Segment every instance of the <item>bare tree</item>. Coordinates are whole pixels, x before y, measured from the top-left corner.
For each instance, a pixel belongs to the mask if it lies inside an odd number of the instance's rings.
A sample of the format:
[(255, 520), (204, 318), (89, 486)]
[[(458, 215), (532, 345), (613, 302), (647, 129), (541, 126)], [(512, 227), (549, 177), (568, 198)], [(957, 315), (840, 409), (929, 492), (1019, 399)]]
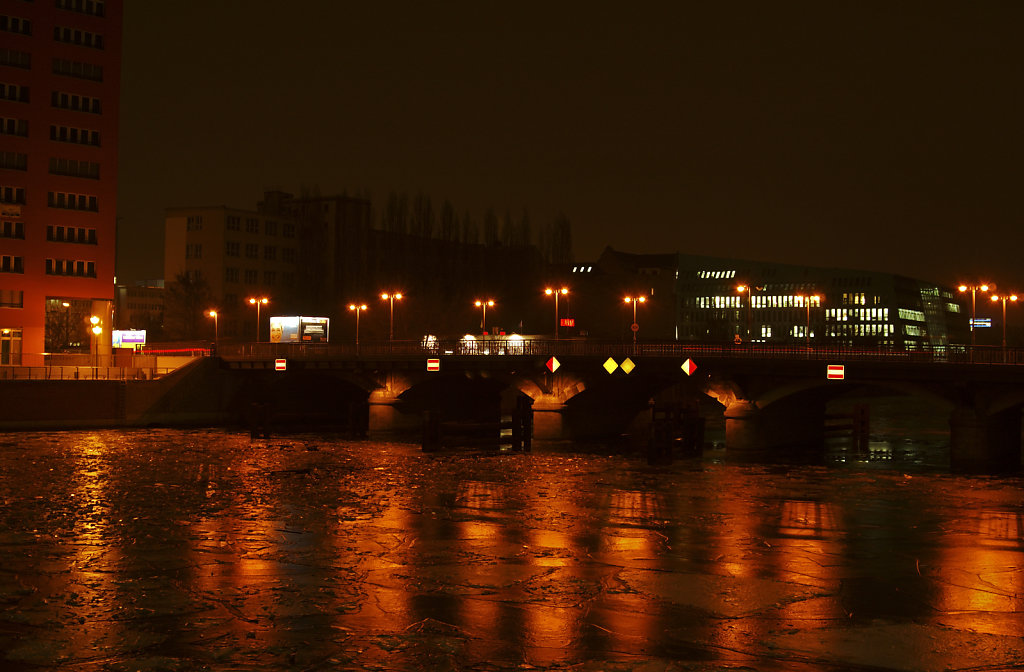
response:
[(196, 340), (201, 332), (200, 325), (205, 323), (202, 315), (211, 302), (211, 293), (207, 282), (197, 273), (184, 272), (179, 274), (165, 288), (165, 333), (169, 338), (184, 340)]

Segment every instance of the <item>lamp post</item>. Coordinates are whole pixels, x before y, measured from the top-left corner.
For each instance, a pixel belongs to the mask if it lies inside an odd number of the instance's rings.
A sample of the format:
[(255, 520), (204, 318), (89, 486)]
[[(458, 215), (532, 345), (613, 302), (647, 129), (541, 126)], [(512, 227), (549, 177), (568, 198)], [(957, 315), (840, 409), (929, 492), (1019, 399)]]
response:
[(349, 310), (354, 312), (356, 316), (355, 344), (358, 353), (359, 339), (359, 321), (360, 313), (368, 308), (366, 304), (349, 304)]
[(266, 297), (250, 297), (248, 300), (251, 305), (255, 305), (257, 313), (256, 328), (256, 342), (258, 343), (260, 339), (260, 309), (261, 305), (266, 305), (270, 300)]
[(559, 340), (559, 311), (558, 306), (559, 294), (566, 295), (569, 293), (569, 288), (563, 287), (558, 289), (546, 288), (545, 291), (545, 295), (554, 295), (555, 315), (555, 339)]
[(213, 318), (215, 323), (215, 350), (219, 345), (219, 335), (218, 312), (215, 310), (208, 310), (208, 316)]
[(97, 374), (99, 355), (99, 338), (102, 333), (101, 319), (98, 316), (94, 315), (90, 317), (91, 331), (93, 335), (92, 340), (92, 347), (94, 359), (93, 370), (93, 379), (97, 378)]
[(1006, 309), (1007, 301), (1015, 302), (1018, 300), (1018, 296), (1014, 294), (1001, 296), (995, 295), (991, 295), (991, 300), (994, 302), (1002, 301), (1002, 343), (1003, 357), (1005, 362), (1006, 349), (1007, 345), (1006, 338)]
[(991, 285), (985, 283), (978, 285), (970, 285), (962, 284), (957, 288), (962, 294), (970, 290), (972, 299), (971, 310), (970, 332), (971, 340), (971, 361), (973, 361), (976, 338), (975, 333), (976, 305), (976, 295), (978, 291), (986, 292), (990, 289), (995, 289), (995, 284)]
[(639, 330), (639, 326), (637, 322), (637, 303), (646, 303), (646, 297), (641, 295), (642, 296), (628, 296), (624, 297), (625, 304), (632, 303), (633, 311), (633, 320), (630, 328), (633, 334), (633, 343), (637, 343), (637, 334)]
[(746, 334), (748, 344), (751, 340), (752, 303), (752, 290), (756, 289), (759, 291), (763, 291), (765, 287), (761, 286), (755, 287), (749, 284), (745, 285), (742, 284), (736, 287), (736, 291), (742, 294), (745, 293), (747, 297), (747, 309)]
[(810, 349), (810, 309), (813, 302), (820, 302), (820, 295), (811, 295), (807, 296), (803, 295), (797, 295), (797, 297), (801, 299), (805, 305), (806, 309), (805, 341), (806, 347)]
[(394, 303), (397, 299), (400, 301), (403, 297), (402, 293), (396, 292), (391, 293), (381, 293), (381, 299), (384, 300), (389, 301), (390, 306), (389, 317), (389, 344), (393, 339), (394, 311)]
[(64, 309), (65, 318), (64, 321), (64, 332), (63, 347), (66, 352), (70, 344), (70, 333), (69, 322), (70, 302), (65, 301), (61, 304)]
[(485, 337), (487, 333), (486, 326), (486, 311), (489, 306), (493, 307), (495, 304), (494, 300), (490, 299), (486, 300), (475, 300), (475, 306), (482, 308), (482, 331)]

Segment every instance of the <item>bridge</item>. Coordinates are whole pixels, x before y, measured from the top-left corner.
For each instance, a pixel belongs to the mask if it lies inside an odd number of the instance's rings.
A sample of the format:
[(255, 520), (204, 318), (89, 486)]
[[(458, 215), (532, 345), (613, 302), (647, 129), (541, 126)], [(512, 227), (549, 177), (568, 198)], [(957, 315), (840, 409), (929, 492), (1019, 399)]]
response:
[(688, 403), (710, 397), (724, 408), (727, 454), (749, 457), (767, 455), (783, 449), (818, 450), (824, 443), (826, 404), (853, 389), (881, 389), (930, 398), (949, 410), (952, 467), (961, 470), (1015, 470), (1021, 465), (1021, 410), (1024, 405), (1024, 350), (952, 346), (941, 351), (910, 352), (879, 349), (641, 343), (495, 338), (473, 341), (389, 342), (356, 345), (251, 343), (221, 347), (216, 353), (223, 366), (251, 381), (244, 387), (252, 400), (272, 397), (279, 404), (301, 412), (300, 404), (311, 403), (323, 412), (365, 413), (367, 430), (373, 435), (419, 431), (424, 411), (435, 411), (452, 418), (493, 419), (527, 398), (534, 412), (535, 439), (588, 439), (620, 433), (650, 415), (650, 403)]

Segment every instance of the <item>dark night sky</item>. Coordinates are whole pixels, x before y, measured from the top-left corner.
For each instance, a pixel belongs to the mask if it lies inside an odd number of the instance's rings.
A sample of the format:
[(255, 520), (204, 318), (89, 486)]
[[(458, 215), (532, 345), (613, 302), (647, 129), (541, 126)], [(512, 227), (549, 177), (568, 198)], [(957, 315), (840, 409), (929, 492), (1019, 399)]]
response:
[(488, 205), (518, 218), (526, 207), (534, 227), (563, 211), (572, 222), (576, 260), (594, 259), (605, 245), (632, 252), (678, 252), (896, 272), (952, 285), (962, 280), (995, 279), (1003, 289), (1023, 290), (1020, 165), (1024, 150), (1022, 83), (1024, 2), (728, 2), (588, 3), (381, 2), (368, 7), (338, 0), (177, 0), (165, 4), (129, 0), (125, 9), (120, 150), (120, 276), (128, 280), (162, 276), (163, 209), (168, 206), (223, 204), (252, 210), (266, 186), (293, 190), (317, 184), (323, 193), (369, 190), (380, 204), (390, 191), (429, 194), (437, 209), (444, 198), (479, 221)]

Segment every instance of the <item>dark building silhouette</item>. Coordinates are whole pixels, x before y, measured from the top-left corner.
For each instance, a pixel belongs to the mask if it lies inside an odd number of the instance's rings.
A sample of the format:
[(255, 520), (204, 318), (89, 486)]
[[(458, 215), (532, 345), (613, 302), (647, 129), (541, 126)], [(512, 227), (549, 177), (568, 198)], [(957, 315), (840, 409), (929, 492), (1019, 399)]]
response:
[(271, 301), (260, 314), (263, 339), (269, 315), (314, 315), (332, 318), (332, 341), (351, 339), (355, 321), (346, 307), (352, 302), (365, 303), (370, 307), (360, 324), (361, 339), (388, 338), (390, 314), (379, 294), (401, 291), (405, 298), (395, 308), (395, 339), (420, 339), (426, 334), (453, 336), (479, 331), (481, 314), (472, 301), (491, 298), (497, 302), (488, 314), (488, 329), (520, 332), (538, 324), (544, 307), (541, 297), (546, 266), (536, 246), (484, 244), (426, 236), (426, 230), (414, 233), (376, 228), (371, 200), (359, 196), (306, 194), (298, 196), (280, 191), (267, 191), (255, 212), (217, 206), (168, 208), (165, 224), (165, 279), (170, 284), (180, 275), (204, 281), (209, 288), (211, 306), (220, 310), (220, 337), (249, 340), (255, 336), (255, 313), (247, 298), (267, 295)]

